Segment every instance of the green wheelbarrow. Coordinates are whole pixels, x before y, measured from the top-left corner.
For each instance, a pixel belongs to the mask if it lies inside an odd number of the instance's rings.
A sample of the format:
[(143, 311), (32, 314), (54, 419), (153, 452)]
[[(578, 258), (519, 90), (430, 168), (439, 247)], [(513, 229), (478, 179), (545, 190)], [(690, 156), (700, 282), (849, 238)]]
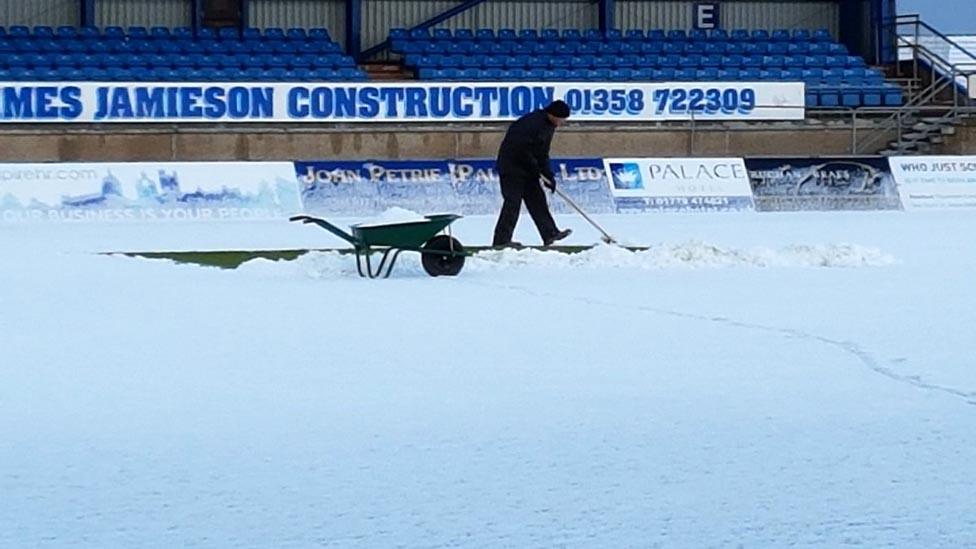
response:
[[(424, 270), (431, 276), (456, 276), (461, 270), (465, 261), (465, 252), (460, 242), (450, 234), (450, 224), (463, 216), (452, 214), (424, 215), (424, 220), (393, 223), (359, 224), (351, 226), (351, 234), (321, 218), (305, 215), (290, 216), (290, 221), (317, 225), (351, 244), (356, 257), (357, 269), (360, 276), (370, 278), (389, 277), (398, 256), (404, 251), (419, 252)], [(372, 252), (381, 252), (382, 256), (379, 264), (374, 272), (371, 260)], [(446, 234), (439, 234), (446, 230)]]

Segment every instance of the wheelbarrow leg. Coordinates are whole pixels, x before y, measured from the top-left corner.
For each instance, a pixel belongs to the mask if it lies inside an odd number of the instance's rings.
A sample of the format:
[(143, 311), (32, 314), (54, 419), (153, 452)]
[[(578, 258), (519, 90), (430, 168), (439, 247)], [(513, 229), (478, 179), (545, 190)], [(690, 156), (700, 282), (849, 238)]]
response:
[[(392, 271), (394, 265), (398, 257), (403, 250), (397, 249), (393, 255), (391, 259), (384, 278), (389, 278)], [(384, 261), (387, 259), (384, 255)], [(379, 269), (382, 270), (382, 265)], [(390, 249), (386, 252), (389, 253)]]

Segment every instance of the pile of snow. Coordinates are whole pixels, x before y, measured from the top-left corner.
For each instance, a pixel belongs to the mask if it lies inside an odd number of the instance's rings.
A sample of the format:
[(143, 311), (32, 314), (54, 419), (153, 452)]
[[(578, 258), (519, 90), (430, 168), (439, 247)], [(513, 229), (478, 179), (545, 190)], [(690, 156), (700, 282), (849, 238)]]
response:
[(379, 214), (357, 225), (360, 226), (369, 226), (402, 223), (425, 221), (426, 219), (424, 215), (405, 208), (396, 207), (392, 207)]
[(514, 267), (527, 267), (587, 269), (624, 268), (636, 269), (745, 267), (867, 267), (891, 265), (895, 259), (877, 249), (853, 244), (794, 245), (775, 250), (767, 248), (747, 250), (726, 248), (700, 241), (689, 241), (683, 243), (653, 245), (646, 250), (634, 252), (615, 246), (603, 245), (575, 254), (554, 253), (532, 249), (514, 250), (509, 249), (479, 253), (472, 259), (470, 267), (474, 270), (510, 269)]
[[(587, 269), (594, 270), (617, 269), (648, 270), (682, 268), (775, 267), (809, 267), (832, 268), (878, 267), (894, 264), (894, 258), (878, 249), (852, 244), (793, 245), (778, 249), (758, 248), (747, 250), (723, 247), (699, 241), (689, 241), (684, 243), (655, 245), (644, 251), (631, 251), (616, 246), (602, 245), (577, 253), (567, 253), (534, 249), (510, 249), (483, 251), (467, 259), (463, 273), (506, 271), (518, 269), (572, 270)], [(262, 277), (303, 276), (318, 279), (327, 279), (357, 276), (355, 256), (336, 252), (311, 252), (292, 262), (274, 261), (259, 259), (248, 261), (239, 268), (244, 271)], [(417, 253), (403, 253), (398, 260), (392, 276), (424, 275)]]

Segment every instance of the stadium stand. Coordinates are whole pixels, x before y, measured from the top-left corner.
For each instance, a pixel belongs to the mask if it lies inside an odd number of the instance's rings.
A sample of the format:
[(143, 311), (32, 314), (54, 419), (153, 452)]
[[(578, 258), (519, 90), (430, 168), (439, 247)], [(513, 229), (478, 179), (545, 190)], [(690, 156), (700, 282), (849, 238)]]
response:
[(393, 52), (404, 55), (404, 63), (422, 80), (626, 81), (804, 81), (807, 86), (807, 106), (833, 107), (900, 106), (904, 100), (902, 88), (888, 81), (880, 71), (867, 66), (862, 57), (852, 55), (825, 30), (796, 29), (712, 31), (612, 30), (605, 34), (598, 30), (514, 29), (459, 29), (409, 30), (391, 29), (389, 36)]
[(202, 28), (195, 37), (190, 28), (144, 27), (86, 27), (12, 26), (0, 29), (0, 80), (17, 81), (357, 81), (366, 80), (366, 75), (330, 36), (326, 29), (247, 28), (243, 30)]

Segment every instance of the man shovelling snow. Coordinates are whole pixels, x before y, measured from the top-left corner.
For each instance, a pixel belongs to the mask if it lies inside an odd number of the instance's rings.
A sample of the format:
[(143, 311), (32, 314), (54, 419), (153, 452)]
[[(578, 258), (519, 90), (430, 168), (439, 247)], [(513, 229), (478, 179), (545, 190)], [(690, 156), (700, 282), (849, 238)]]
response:
[(548, 188), (555, 190), (556, 180), (550, 162), (550, 146), (555, 131), (570, 115), (570, 109), (564, 101), (556, 100), (546, 107), (523, 116), (511, 124), (501, 144), (497, 159), (497, 167), (500, 179), (501, 190), (504, 200), (494, 232), (493, 246), (500, 247), (512, 246), (521, 247), (520, 243), (511, 240), (519, 217), (522, 202), (524, 201), (546, 247), (571, 235), (571, 229), (559, 230), (549, 210), (545, 195), (539, 181), (544, 176)]

